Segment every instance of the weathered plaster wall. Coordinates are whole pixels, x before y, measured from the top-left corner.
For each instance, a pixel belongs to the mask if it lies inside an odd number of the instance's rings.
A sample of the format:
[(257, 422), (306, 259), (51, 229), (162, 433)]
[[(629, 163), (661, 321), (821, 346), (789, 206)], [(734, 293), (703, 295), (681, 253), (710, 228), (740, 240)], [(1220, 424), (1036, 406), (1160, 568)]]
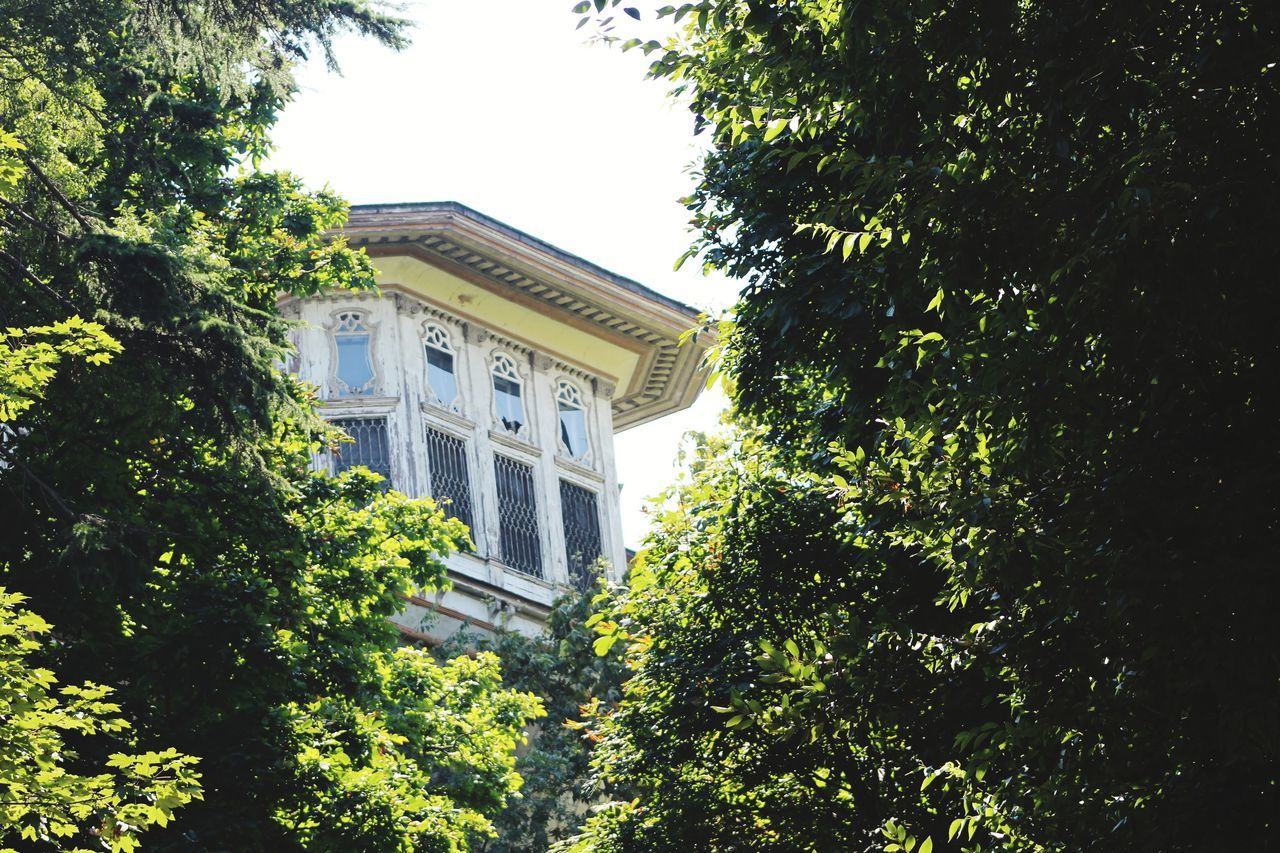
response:
[[(411, 604), (399, 621), (411, 631), (441, 639), (466, 619), (479, 627), (504, 624), (531, 633), (537, 630), (549, 604), (570, 581), (561, 514), (559, 481), (563, 479), (595, 492), (600, 514), (602, 552), (616, 574), (625, 566), (613, 443), (613, 424), (609, 398), (618, 380), (634, 371), (637, 355), (523, 306), (511, 304), (419, 261), (380, 258), (381, 279), (390, 286), (384, 295), (336, 293), (287, 305), (301, 320), (296, 368), (301, 378), (320, 387), (328, 417), (382, 416), (387, 418), (394, 488), (412, 496), (430, 496), (425, 429), (429, 426), (465, 441), (471, 483), (476, 553), (451, 555), (448, 565), (456, 588)], [(497, 494), (493, 463), (495, 451), (533, 466), (544, 575), (543, 579), (512, 570), (500, 560)], [(339, 398), (333, 375), (336, 357), (330, 332), (336, 312), (353, 308), (365, 311), (373, 333), (372, 354), (377, 374), (376, 388), (366, 396)], [(460, 395), (454, 406), (442, 407), (428, 389), (423, 334), (426, 321), (448, 330)], [(527, 429), (512, 436), (495, 417), (491, 373), (495, 351), (512, 357), (522, 380)], [(581, 460), (570, 459), (559, 441), (556, 384), (562, 378), (579, 387), (585, 407), (590, 451)], [(424, 624), (430, 603), (438, 614)]]

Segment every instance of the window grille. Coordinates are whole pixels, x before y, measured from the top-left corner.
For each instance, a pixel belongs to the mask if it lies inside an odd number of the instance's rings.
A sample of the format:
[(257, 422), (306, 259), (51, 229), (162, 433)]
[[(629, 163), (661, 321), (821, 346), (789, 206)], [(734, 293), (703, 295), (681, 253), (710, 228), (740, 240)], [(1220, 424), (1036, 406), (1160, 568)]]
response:
[(473, 527), (472, 501), (466, 453), (465, 441), (428, 426), (426, 431), (430, 480), (432, 497), (444, 506), (445, 511), (465, 523), (469, 528)]
[(391, 471), (387, 421), (386, 417), (334, 419), (332, 423), (346, 432), (355, 442), (339, 444), (332, 455), (333, 474), (337, 475), (352, 467), (364, 466), (384, 477), (382, 487), (384, 491), (391, 487)]
[(596, 493), (561, 479), (560, 493), (569, 577), (572, 584), (582, 590), (589, 588), (594, 580), (594, 567), (601, 554), (601, 534)]
[(541, 578), (543, 574), (541, 546), (538, 527), (533, 472), (532, 467), (495, 453), (495, 470), (499, 508), (500, 546), (502, 560), (509, 566), (519, 571)]
[(588, 444), (586, 421), (581, 392), (572, 384), (563, 380), (558, 382), (556, 395), (560, 429), (560, 441), (566, 453), (573, 459), (581, 459), (587, 454)]
[(346, 311), (337, 315), (333, 333), (337, 362), (334, 373), (338, 396), (359, 396), (375, 393), (376, 375), (370, 353), (372, 334), (362, 312)]

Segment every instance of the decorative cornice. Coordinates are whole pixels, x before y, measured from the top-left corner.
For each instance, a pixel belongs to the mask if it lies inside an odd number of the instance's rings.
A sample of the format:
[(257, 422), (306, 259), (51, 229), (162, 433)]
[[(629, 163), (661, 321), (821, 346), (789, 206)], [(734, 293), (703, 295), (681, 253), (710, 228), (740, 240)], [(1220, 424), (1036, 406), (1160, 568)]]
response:
[[(698, 323), (697, 311), (459, 204), (446, 203), (353, 206), (345, 234), (349, 244), (377, 256), (414, 255), (450, 271), (457, 271), (495, 291), (530, 300), (608, 339), (621, 341), (642, 354), (637, 374), (625, 389), (619, 389), (612, 400), (615, 429), (622, 430), (689, 406), (703, 387), (702, 355), (711, 343), (706, 333), (681, 347), (679, 337)], [(493, 334), (508, 346), (526, 348)], [(475, 328), (478, 341), (488, 331)]]

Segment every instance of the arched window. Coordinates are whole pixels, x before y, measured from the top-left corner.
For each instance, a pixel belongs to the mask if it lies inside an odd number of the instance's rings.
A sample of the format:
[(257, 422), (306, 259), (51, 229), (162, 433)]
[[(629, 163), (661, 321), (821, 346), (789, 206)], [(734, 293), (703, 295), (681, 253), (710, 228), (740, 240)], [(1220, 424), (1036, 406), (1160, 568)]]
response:
[(458, 396), (455, 353), (451, 345), (449, 333), (438, 323), (424, 323), (423, 331), (424, 351), (425, 351), (428, 389), (434, 400), (444, 408), (453, 408)]
[(558, 381), (556, 394), (559, 422), (559, 438), (562, 448), (568, 456), (574, 459), (581, 459), (586, 455), (589, 448), (585, 413), (581, 392), (576, 386), (565, 380)]
[(376, 385), (376, 376), (371, 353), (372, 331), (363, 312), (355, 311), (343, 311), (336, 314), (335, 323), (332, 329), (336, 356), (336, 365), (333, 372), (338, 396), (359, 396), (373, 393)]
[(495, 415), (505, 429), (510, 432), (519, 434), (526, 421), (523, 409), (521, 381), (513, 359), (504, 353), (499, 352), (494, 355), (492, 374)]

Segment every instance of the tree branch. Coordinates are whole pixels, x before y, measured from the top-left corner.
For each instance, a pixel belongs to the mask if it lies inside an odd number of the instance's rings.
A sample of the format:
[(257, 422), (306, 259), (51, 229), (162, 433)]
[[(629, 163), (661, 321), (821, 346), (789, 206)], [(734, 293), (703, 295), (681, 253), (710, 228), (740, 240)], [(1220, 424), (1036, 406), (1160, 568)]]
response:
[(22, 278), (33, 284), (59, 303), (73, 310), (76, 308), (73, 303), (40, 279), (24, 264), (17, 258), (0, 248), (0, 258), (8, 263), (20, 274)]
[(77, 221), (86, 232), (92, 233), (93, 229), (89, 221), (81, 214), (79, 210), (57, 187), (54, 183), (36, 164), (33, 158), (24, 151), (18, 151), (19, 155), (29, 169), (53, 196), (58, 203)]

